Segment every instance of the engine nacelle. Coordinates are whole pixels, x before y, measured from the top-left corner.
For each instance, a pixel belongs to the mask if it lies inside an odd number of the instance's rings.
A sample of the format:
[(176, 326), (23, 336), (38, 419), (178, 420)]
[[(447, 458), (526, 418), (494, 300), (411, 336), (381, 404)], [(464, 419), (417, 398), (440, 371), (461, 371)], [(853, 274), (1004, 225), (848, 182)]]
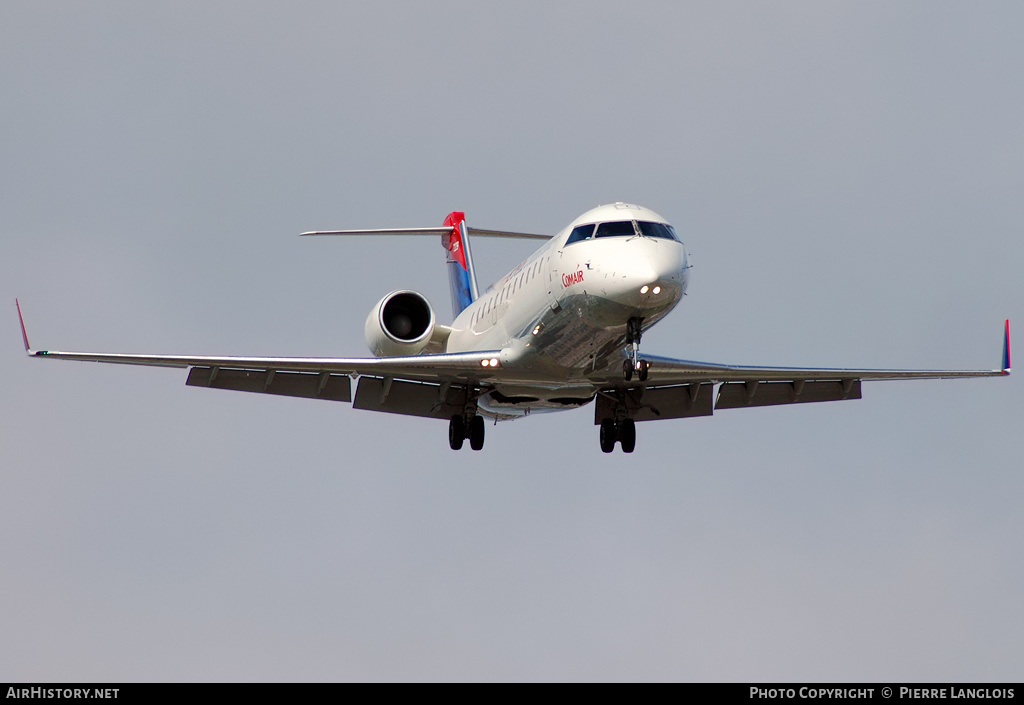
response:
[(405, 290), (393, 292), (387, 295), (372, 308), (365, 325), (365, 338), (372, 354), (378, 357), (418, 355), (429, 343), (435, 327), (435, 315), (427, 300), (417, 292)]

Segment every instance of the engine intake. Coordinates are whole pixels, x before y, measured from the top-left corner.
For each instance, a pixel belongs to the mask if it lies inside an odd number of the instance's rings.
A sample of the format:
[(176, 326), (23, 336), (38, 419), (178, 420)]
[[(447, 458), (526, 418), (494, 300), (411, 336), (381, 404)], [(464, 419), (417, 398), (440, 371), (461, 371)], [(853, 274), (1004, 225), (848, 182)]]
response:
[(378, 357), (402, 356), (419, 354), (430, 341), (435, 325), (435, 315), (428, 301), (419, 293), (411, 291), (397, 291), (387, 295), (372, 308), (365, 325), (365, 337), (371, 352)]

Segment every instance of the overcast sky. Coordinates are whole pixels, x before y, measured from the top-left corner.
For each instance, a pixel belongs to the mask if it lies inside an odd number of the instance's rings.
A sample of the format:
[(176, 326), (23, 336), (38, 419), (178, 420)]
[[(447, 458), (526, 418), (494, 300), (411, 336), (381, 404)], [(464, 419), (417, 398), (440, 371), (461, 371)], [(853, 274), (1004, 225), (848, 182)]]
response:
[[(865, 383), (862, 401), (721, 412), (710, 418), (641, 423), (634, 455), (600, 453), (592, 407), (489, 427), (484, 451), (449, 451), (444, 422), (356, 411), (343, 404), (184, 387), (185, 371), (24, 359), (13, 300), (20, 297), (33, 347), (97, 351), (316, 356), (367, 354), (361, 329), (370, 306), (391, 289), (416, 288), (450, 321), (443, 249), (433, 240), (298, 239), (304, 229), (435, 226), (453, 209), (478, 227), (554, 233), (591, 206), (618, 200), (641, 203), (674, 222), (696, 262), (688, 297), (642, 341), (649, 353), (738, 364), (888, 367), (997, 368), (1004, 318), (1024, 325), (1024, 46), (1021, 2), (481, 3), (5, 2), (0, 5), (0, 325), (0, 681), (251, 680), (1021, 680), (1024, 648), (1021, 379)], [(528, 255), (530, 243), (474, 243), (483, 286)]]

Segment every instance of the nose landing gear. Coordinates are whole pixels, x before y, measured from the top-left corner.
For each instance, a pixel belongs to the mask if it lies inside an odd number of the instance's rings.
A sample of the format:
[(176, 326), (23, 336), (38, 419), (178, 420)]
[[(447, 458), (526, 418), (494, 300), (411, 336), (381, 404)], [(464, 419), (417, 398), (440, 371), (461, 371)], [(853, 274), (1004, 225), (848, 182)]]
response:
[(628, 359), (623, 361), (623, 377), (625, 381), (631, 381), (635, 371), (640, 382), (646, 382), (648, 378), (650, 365), (648, 361), (642, 359), (638, 360)]
[(623, 377), (626, 382), (631, 381), (635, 371), (640, 382), (647, 382), (650, 365), (648, 361), (640, 359), (639, 347), (641, 339), (641, 331), (642, 317), (633, 317), (627, 320), (627, 344), (631, 350), (630, 358), (623, 361)]

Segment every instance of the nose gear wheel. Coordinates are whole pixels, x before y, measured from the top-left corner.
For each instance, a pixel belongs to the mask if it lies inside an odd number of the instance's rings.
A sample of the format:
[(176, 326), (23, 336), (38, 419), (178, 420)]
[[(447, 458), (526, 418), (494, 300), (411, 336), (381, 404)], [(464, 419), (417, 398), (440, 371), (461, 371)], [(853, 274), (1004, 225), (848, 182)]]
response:
[(646, 383), (650, 366), (648, 361), (641, 359), (639, 349), (641, 338), (641, 330), (642, 318), (634, 317), (627, 320), (627, 345), (630, 349), (630, 357), (623, 362), (623, 377), (626, 382), (631, 381), (634, 373), (636, 373), (639, 381)]

